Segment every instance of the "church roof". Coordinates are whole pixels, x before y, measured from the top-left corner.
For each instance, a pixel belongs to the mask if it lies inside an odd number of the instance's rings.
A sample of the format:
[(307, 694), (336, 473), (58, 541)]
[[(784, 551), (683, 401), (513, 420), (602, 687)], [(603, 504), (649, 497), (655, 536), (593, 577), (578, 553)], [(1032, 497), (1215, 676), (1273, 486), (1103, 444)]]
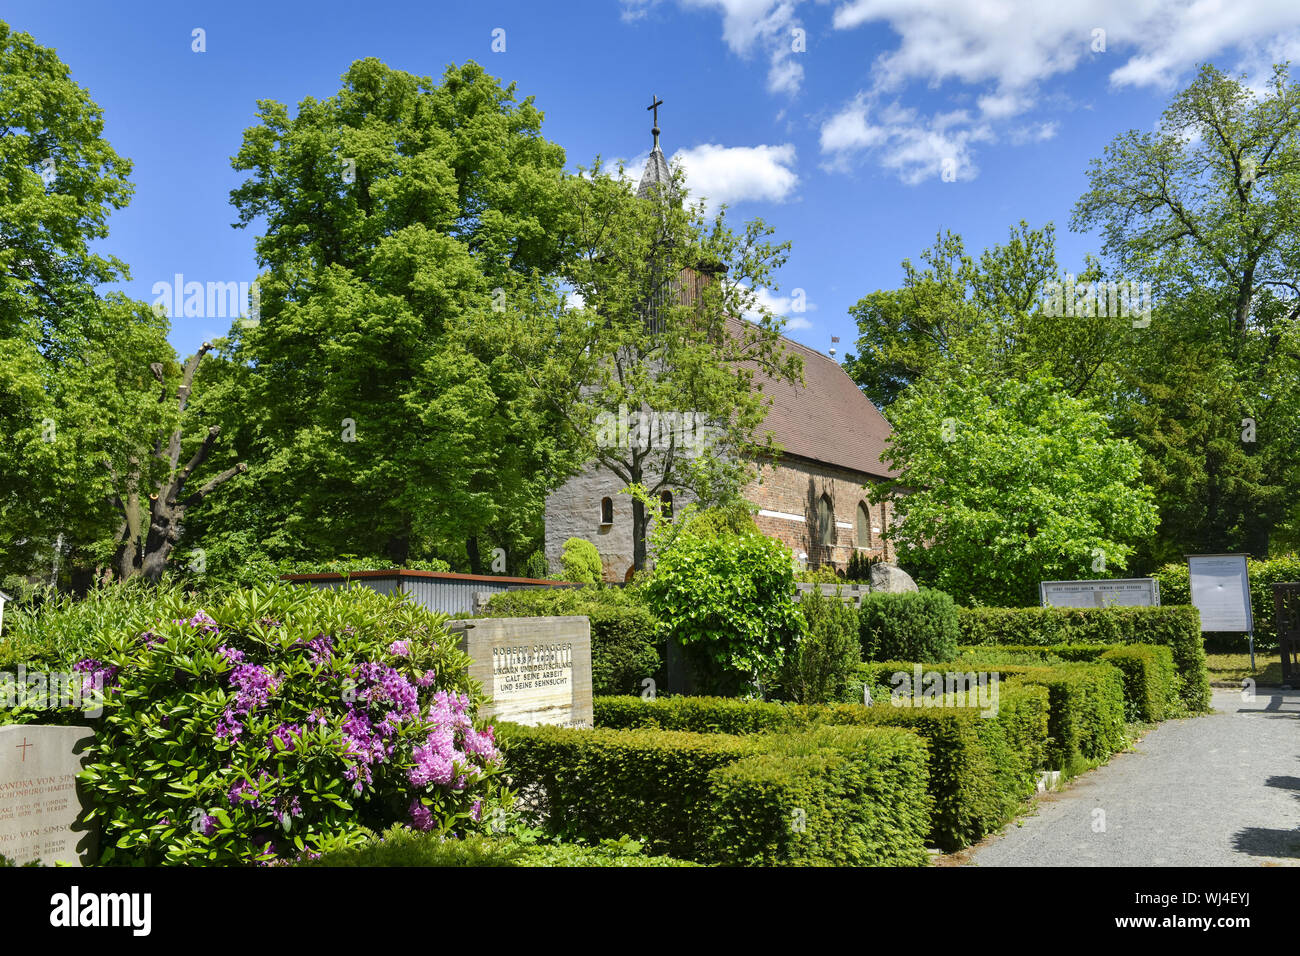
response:
[[(757, 430), (760, 436), (770, 431), (785, 454), (815, 461), (878, 477), (896, 477), (898, 472), (879, 459), (893, 430), (888, 422), (842, 367), (833, 358), (782, 336), (782, 346), (802, 358), (804, 366), (804, 385), (773, 378), (756, 370), (755, 386), (761, 389), (766, 404), (769, 398), (768, 414)], [(732, 319), (732, 334), (739, 334), (738, 320)]]
[(671, 188), (672, 178), (668, 163), (658, 145), (656, 136), (656, 142), (649, 156), (641, 177), (636, 194), (640, 198), (648, 198), (656, 191), (656, 187), (661, 186)]

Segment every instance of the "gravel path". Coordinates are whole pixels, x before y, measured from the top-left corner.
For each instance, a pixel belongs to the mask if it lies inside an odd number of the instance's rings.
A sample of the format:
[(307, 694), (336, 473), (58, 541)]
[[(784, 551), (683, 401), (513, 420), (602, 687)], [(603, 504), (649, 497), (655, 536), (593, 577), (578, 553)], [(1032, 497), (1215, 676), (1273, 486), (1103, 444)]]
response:
[(1107, 765), (1075, 779), (1061, 791), (1040, 796), (1035, 811), (968, 852), (967, 862), (982, 866), (1300, 866), (1300, 691), (1259, 690), (1253, 702), (1243, 701), (1240, 691), (1215, 689), (1211, 715), (1162, 723), (1141, 740), (1134, 751), (1117, 754)]

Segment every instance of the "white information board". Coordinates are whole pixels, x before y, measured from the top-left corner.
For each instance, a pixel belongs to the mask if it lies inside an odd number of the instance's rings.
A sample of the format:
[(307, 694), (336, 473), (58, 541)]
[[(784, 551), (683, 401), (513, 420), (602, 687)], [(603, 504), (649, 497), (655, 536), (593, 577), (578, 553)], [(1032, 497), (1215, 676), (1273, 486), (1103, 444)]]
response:
[(1089, 608), (1115, 606), (1160, 606), (1158, 583), (1153, 577), (1132, 579), (1086, 580), (1072, 581), (1040, 581), (1040, 597), (1042, 606), (1078, 608)]
[(1191, 602), (1200, 612), (1202, 632), (1253, 632), (1253, 619), (1251, 609), (1246, 555), (1197, 555), (1187, 557), (1189, 568)]

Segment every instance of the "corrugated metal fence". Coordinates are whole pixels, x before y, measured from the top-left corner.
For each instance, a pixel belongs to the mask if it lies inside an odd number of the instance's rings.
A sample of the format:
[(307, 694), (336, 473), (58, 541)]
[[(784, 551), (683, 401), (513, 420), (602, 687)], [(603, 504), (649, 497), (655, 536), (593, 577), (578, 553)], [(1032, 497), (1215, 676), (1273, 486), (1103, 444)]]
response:
[(446, 614), (477, 613), (489, 595), (506, 591), (544, 587), (575, 587), (573, 583), (491, 575), (473, 575), (444, 572), (432, 572), (400, 569), (392, 570), (352, 572), (348, 574), (328, 573), (283, 575), (284, 580), (326, 589), (344, 588), (350, 580), (384, 594), (402, 593), (411, 595), (414, 601), (429, 610)]

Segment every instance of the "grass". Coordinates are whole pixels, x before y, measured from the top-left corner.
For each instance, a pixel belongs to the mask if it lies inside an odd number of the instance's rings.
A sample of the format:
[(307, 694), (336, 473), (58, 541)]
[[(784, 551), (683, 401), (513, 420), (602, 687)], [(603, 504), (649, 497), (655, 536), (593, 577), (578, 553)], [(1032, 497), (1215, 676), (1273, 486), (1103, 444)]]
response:
[(1207, 654), (1206, 659), (1211, 682), (1226, 682), (1236, 684), (1247, 678), (1253, 678), (1257, 685), (1280, 685), (1282, 680), (1280, 655), (1275, 651), (1266, 653), (1256, 652), (1256, 670), (1251, 670), (1249, 653)]

